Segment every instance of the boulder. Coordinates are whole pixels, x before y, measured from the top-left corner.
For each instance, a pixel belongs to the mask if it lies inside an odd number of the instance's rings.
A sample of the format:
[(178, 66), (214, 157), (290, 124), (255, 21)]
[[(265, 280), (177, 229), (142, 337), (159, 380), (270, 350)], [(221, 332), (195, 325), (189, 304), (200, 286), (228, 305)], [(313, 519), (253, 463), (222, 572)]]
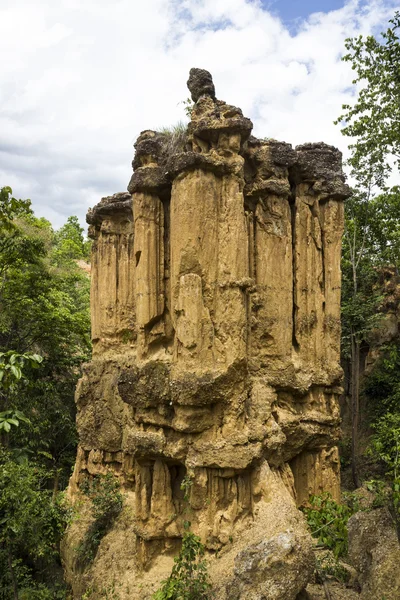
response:
[(368, 512), (359, 512), (353, 515), (348, 522), (349, 542), (349, 559), (358, 572), (360, 584), (362, 588), (360, 600), (396, 600), (400, 598), (400, 546), (393, 520), (386, 507)]
[(314, 568), (314, 563), (312, 551), (305, 551), (302, 541), (290, 530), (277, 535), (272, 538), (250, 546), (238, 554), (235, 559), (235, 566), (234, 570), (235, 578), (229, 587), (227, 597), (231, 600), (294, 600), (299, 592), (307, 583)]

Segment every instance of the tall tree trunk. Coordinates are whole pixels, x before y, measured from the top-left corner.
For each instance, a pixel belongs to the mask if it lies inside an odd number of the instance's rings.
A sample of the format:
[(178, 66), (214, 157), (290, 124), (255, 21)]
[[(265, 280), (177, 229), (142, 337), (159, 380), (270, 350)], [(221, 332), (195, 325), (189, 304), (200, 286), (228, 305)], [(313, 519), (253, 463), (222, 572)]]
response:
[(59, 479), (60, 473), (58, 469), (56, 469), (54, 474), (53, 485), (52, 502), (54, 503), (56, 499), (58, 493), (59, 483)]
[(351, 447), (352, 463), (352, 477), (355, 487), (358, 488), (360, 484), (358, 472), (358, 439), (359, 429), (360, 391), (360, 343), (357, 338), (356, 334), (352, 329), (351, 334), (351, 397), (352, 433), (352, 443)]
[[(359, 417), (360, 401), (359, 397), (360, 385), (360, 342), (355, 328), (352, 325), (350, 329), (351, 339), (351, 405), (352, 427), (352, 442), (351, 446), (352, 468), (352, 477), (355, 488), (358, 488), (360, 483), (358, 473), (358, 445)], [(352, 255), (353, 293), (353, 299), (356, 303), (358, 290), (358, 279), (356, 253), (354, 244)]]

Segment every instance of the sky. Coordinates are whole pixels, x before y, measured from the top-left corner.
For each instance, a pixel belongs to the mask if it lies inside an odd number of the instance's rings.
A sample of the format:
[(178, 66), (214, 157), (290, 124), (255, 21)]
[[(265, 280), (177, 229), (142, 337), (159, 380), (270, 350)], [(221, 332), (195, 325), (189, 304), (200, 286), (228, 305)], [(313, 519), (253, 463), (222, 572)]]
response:
[(321, 141), (338, 146), (346, 155), (347, 141), (333, 123), (340, 113), (342, 104), (355, 101), (351, 67), (341, 61), (345, 38), (384, 30), (398, 5), (398, 0), (145, 0), (0, 0), (0, 186), (11, 186), (16, 197), (31, 198), (36, 215), (48, 218), (55, 227), (60, 227), (70, 215), (77, 215), (83, 224), (87, 210), (104, 196), (125, 190), (130, 178), (134, 142), (141, 130), (171, 125), (185, 118), (182, 102), (189, 96), (186, 83), (190, 67), (207, 68), (213, 75), (217, 97), (237, 106), (254, 122), (254, 135), (273, 138), (296, 144)]
[(300, 25), (302, 20), (307, 19), (308, 16), (314, 13), (321, 12), (325, 13), (342, 8), (345, 4), (345, 0), (262, 0), (261, 6), (265, 9), (280, 17), (288, 28), (293, 31)]

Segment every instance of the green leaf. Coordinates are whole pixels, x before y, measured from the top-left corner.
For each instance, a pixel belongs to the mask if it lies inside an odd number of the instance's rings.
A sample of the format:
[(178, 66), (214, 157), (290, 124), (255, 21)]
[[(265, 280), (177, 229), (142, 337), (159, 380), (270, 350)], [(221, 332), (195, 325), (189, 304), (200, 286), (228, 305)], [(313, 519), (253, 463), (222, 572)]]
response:
[(43, 356), (42, 356), (38, 354), (32, 354), (30, 357), (32, 360), (38, 363), (41, 363), (43, 360)]
[(21, 378), (22, 374), (21, 369), (17, 366), (12, 364), (10, 368), (13, 374), (18, 381)]

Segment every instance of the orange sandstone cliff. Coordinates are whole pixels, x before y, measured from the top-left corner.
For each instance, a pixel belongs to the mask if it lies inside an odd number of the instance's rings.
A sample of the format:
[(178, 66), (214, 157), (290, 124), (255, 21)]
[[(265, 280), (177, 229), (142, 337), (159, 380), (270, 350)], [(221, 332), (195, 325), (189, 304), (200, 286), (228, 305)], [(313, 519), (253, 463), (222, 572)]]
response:
[(192, 68), (188, 84), (195, 105), (186, 133), (175, 135), (146, 130), (138, 137), (129, 190), (101, 200), (88, 214), (93, 247), (91, 300), (93, 355), (77, 388), (79, 450), (68, 493), (85, 504), (78, 490), (85, 478), (110, 471), (118, 477), (125, 497), (125, 509), (102, 541), (93, 564), (83, 571), (74, 551), (88, 524), (83, 517), (72, 524), (64, 542), (64, 565), (77, 599), (92, 585), (94, 599), (102, 596), (94, 590), (116, 584), (120, 599), (150, 598), (170, 570), (183, 533), (184, 503), (180, 485), (185, 474), (191, 475), (190, 521), (207, 548), (210, 574), (218, 600), (294, 600), (305, 586), (313, 566), (311, 546), (301, 513), (295, 508), (312, 494), (327, 491), (339, 498), (339, 466), (337, 448), (342, 370), (339, 365), (340, 327), (340, 257), (344, 200), (347, 196), (340, 151), (323, 143), (298, 145), (251, 137), (252, 122), (237, 108), (217, 99), (210, 73)]

